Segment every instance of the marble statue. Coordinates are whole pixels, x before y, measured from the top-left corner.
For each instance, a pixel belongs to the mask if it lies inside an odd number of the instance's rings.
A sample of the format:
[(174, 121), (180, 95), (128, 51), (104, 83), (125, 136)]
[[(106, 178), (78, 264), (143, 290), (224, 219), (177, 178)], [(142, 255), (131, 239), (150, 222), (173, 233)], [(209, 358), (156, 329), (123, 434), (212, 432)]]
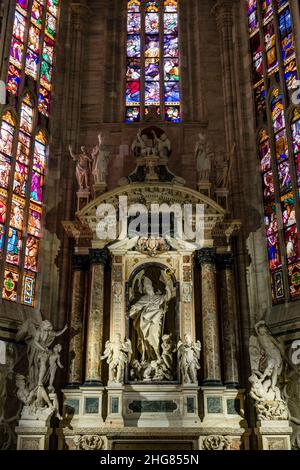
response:
[[(31, 319), (25, 321), (18, 331), (16, 337), (17, 341), (25, 340), (27, 344), (27, 354), (29, 369), (27, 377), (18, 374), (16, 378), (17, 391), (17, 395), (20, 400), (25, 406), (22, 413), (28, 418), (39, 419), (40, 412), (48, 409), (50, 413), (54, 413), (57, 403), (57, 399), (53, 385), (56, 373), (58, 367), (62, 367), (60, 360), (61, 345), (56, 345), (52, 350), (51, 347), (56, 338), (64, 334), (67, 329), (67, 324), (61, 331), (55, 331), (51, 323), (45, 319), (37, 327)], [(48, 384), (48, 393), (46, 390)]]
[(98, 134), (98, 144), (92, 150), (91, 154), (93, 163), (92, 168), (92, 174), (95, 184), (106, 183), (108, 169), (109, 153), (106, 147), (103, 142), (102, 134)]
[(159, 360), (161, 356), (160, 351), (160, 344), (162, 336), (164, 320), (167, 310), (169, 301), (175, 296), (175, 291), (173, 285), (172, 279), (167, 277), (162, 274), (161, 281), (165, 284), (166, 294), (155, 293), (151, 279), (142, 274), (139, 283), (140, 293), (144, 295), (131, 306), (129, 316), (133, 321), (133, 325), (137, 333), (138, 343), (137, 347), (141, 355), (141, 362), (151, 363), (151, 361)]
[(207, 141), (206, 135), (200, 132), (197, 143), (196, 142), (195, 152), (197, 164), (198, 180), (209, 180), (210, 178), (212, 162), (213, 152), (211, 151), (209, 143)]
[(106, 341), (104, 353), (100, 360), (106, 359), (109, 366), (109, 382), (114, 383), (122, 384), (124, 381), (124, 375), (125, 365), (130, 362), (132, 353), (131, 341), (129, 340), (122, 341), (120, 334), (116, 334), (114, 341)]
[(193, 343), (191, 336), (185, 333), (184, 341), (179, 341), (177, 346), (178, 354), (178, 360), (180, 368), (182, 375), (182, 379), (184, 384), (197, 384), (197, 372), (200, 368), (200, 364), (199, 362), (201, 349), (201, 345), (200, 341)]
[(10, 343), (5, 343), (5, 364), (0, 363), (0, 424), (5, 420), (5, 405), (7, 397), (7, 383), (8, 379), (12, 379), (14, 374), (14, 368), (16, 361), (17, 353), (14, 345)]
[(156, 135), (155, 131), (151, 131), (154, 138), (154, 149), (153, 153), (161, 158), (165, 158), (168, 157), (171, 151), (171, 143), (166, 134), (164, 133), (162, 134), (160, 138)]
[(135, 157), (145, 157), (153, 155), (153, 146), (152, 142), (148, 138), (146, 134), (142, 134), (141, 129), (139, 129), (137, 136), (132, 145), (132, 151)]
[(278, 386), (278, 381), (283, 369), (283, 359), (284, 353), (283, 348), (279, 342), (272, 336), (265, 322), (260, 320), (255, 326), (256, 335), (250, 336), (249, 346), (249, 350), (252, 374), (249, 379), (251, 386), (250, 395), (256, 403), (256, 407), (259, 419), (266, 420), (287, 419), (287, 407), (285, 403), (282, 399), (280, 390)]
[(92, 158), (88, 154), (86, 149), (83, 145), (81, 148), (81, 152), (77, 155), (74, 153), (71, 145), (69, 145), (69, 151), (72, 158), (76, 163), (76, 177), (78, 184), (80, 190), (89, 190), (89, 182), (91, 171)]
[(231, 151), (227, 154), (225, 156), (221, 165), (219, 169), (219, 173), (217, 178), (216, 185), (219, 188), (224, 188), (228, 189), (229, 181), (229, 179), (234, 158), (236, 148), (236, 144), (233, 144)]

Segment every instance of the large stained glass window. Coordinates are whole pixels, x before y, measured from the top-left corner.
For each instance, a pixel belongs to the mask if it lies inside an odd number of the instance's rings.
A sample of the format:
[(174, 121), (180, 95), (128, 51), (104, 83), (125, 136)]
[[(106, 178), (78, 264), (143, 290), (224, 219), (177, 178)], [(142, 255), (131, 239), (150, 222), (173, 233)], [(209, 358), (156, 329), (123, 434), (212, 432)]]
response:
[[(32, 307), (35, 306), (39, 257), (39, 246), (42, 233), (43, 194), (48, 142), (47, 131), (51, 101), (53, 66), (59, 7), (59, 0), (17, 0), (10, 49), (7, 78), (8, 101), (16, 103), (14, 107), (5, 105), (5, 110), (0, 119), (0, 278), (1, 285), (0, 294), (2, 299)], [(15, 101), (9, 98), (16, 97)]]
[[(299, 212), (300, 166), (300, 112), (294, 104), (292, 99), (298, 78), (291, 10), (289, 0), (247, 0), (248, 25), (250, 38), (250, 48), (252, 60), (252, 75), (258, 134), (258, 152), (263, 189), (265, 226), (273, 304), (300, 298), (300, 291)], [(294, 109), (291, 117), (290, 108)]]
[(180, 103), (179, 51), (178, 40), (178, 0), (160, 0), (156, 1), (128, 0), (127, 27), (127, 54), (126, 77), (126, 122), (130, 123), (139, 121), (148, 116), (152, 116), (170, 122), (177, 123), (181, 120)]

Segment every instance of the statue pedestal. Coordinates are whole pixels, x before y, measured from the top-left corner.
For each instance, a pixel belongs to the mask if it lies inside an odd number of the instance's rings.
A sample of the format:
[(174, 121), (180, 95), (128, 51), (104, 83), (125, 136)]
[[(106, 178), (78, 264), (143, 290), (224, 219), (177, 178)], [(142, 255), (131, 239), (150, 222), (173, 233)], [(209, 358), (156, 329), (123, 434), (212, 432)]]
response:
[(254, 430), (256, 435), (258, 439), (258, 446), (259, 450), (291, 450), (291, 439), (292, 429), (290, 425), (289, 421), (277, 420), (272, 421), (258, 421), (257, 426)]
[(211, 196), (211, 189), (212, 185), (209, 180), (199, 180), (197, 185), (198, 189), (199, 192), (210, 198)]
[(193, 427), (196, 425), (201, 425), (201, 421), (199, 415), (198, 397), (199, 395), (199, 386), (195, 384), (195, 385), (191, 384), (187, 384), (182, 386), (182, 392), (184, 404), (183, 409), (183, 424), (182, 422), (183, 427)]
[(37, 412), (33, 414), (29, 407), (25, 406), (22, 411), (21, 418), (18, 425), (15, 430), (17, 437), (17, 450), (49, 450), (49, 441), (53, 430), (50, 426), (50, 423), (54, 410), (47, 408), (35, 411)]
[(123, 408), (123, 400), (124, 386), (121, 384), (109, 383), (107, 388), (108, 396), (107, 401), (108, 399), (108, 412), (107, 417), (105, 423), (106, 426), (124, 427)]
[(229, 196), (229, 192), (228, 189), (224, 188), (219, 188), (215, 190), (215, 194), (217, 203), (227, 211), (229, 210), (228, 200)]
[(107, 186), (106, 182), (102, 182), (98, 183), (95, 183), (93, 186), (94, 198), (96, 198), (102, 194), (106, 192), (107, 188)]
[(98, 427), (103, 425), (102, 410), (103, 392), (105, 387), (97, 386), (83, 386), (73, 389), (63, 389), (64, 400), (63, 413), (64, 420), (68, 420), (73, 427)]
[(90, 193), (89, 189), (86, 189), (82, 190), (78, 190), (76, 194), (77, 194), (77, 211), (79, 211), (89, 203), (90, 199)]

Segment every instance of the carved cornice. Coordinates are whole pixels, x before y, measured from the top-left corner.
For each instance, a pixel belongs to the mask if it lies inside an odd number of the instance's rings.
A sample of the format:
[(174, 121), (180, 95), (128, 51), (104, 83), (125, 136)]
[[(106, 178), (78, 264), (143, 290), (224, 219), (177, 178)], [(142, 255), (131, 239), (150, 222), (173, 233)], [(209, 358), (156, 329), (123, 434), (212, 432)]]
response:
[(66, 233), (68, 237), (69, 238), (74, 239), (78, 242), (80, 239), (87, 240), (87, 239), (91, 240), (93, 235), (88, 225), (83, 224), (79, 221), (63, 221), (62, 224)]
[(109, 260), (109, 255), (107, 250), (105, 249), (90, 249), (89, 252), (89, 259), (91, 264), (98, 264), (107, 265)]

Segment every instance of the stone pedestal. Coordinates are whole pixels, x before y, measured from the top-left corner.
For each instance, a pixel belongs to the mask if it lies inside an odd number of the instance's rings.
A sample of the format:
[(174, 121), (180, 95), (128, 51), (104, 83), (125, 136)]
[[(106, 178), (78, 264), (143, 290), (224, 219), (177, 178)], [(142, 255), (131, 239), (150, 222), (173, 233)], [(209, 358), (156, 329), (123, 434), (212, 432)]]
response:
[(29, 407), (25, 406), (22, 411), (21, 418), (18, 425), (15, 430), (17, 437), (17, 450), (49, 450), (49, 441), (53, 430), (50, 426), (51, 418), (54, 412), (51, 408), (46, 408), (42, 410), (38, 410), (34, 415)]
[(202, 316), (203, 340), (204, 374), (204, 378), (203, 385), (221, 385), (220, 345), (219, 344), (219, 330), (217, 304), (216, 287), (216, 280), (215, 249), (203, 249), (198, 252), (198, 262), (201, 268)]
[(225, 188), (220, 188), (215, 190), (215, 194), (217, 202), (217, 203), (227, 211), (229, 210), (229, 191)]
[(277, 421), (258, 421), (257, 426), (254, 431), (258, 439), (258, 446), (259, 450), (291, 450), (291, 439), (292, 429), (290, 426), (289, 421)]
[(107, 188), (107, 186), (106, 182), (102, 182), (98, 183), (95, 183), (93, 186), (94, 197), (96, 198), (102, 194), (106, 192)]
[(199, 408), (198, 404), (199, 400), (199, 389), (198, 385), (194, 385), (190, 384), (191, 385), (182, 385), (182, 393), (184, 405), (183, 406), (183, 427), (193, 427), (196, 425), (201, 425), (201, 421), (199, 415)]
[(200, 180), (202, 181), (198, 181), (197, 188), (198, 186), (198, 191), (206, 196), (210, 198), (211, 196), (211, 189), (212, 185), (209, 180)]
[(77, 211), (79, 211), (83, 208), (89, 203), (90, 199), (90, 193), (89, 189), (81, 190), (77, 191)]
[(101, 357), (103, 350), (103, 321), (104, 299), (104, 267), (107, 261), (107, 250), (90, 250), (91, 276), (91, 283), (90, 290), (91, 294), (89, 307), (87, 336), (86, 349), (86, 367), (85, 384), (98, 385), (102, 383), (101, 370)]
[(124, 426), (123, 409), (123, 398), (124, 386), (120, 384), (121, 385), (115, 384), (109, 384), (107, 388), (108, 397), (107, 398), (107, 403), (108, 411), (107, 409), (108, 414), (105, 422), (106, 426), (111, 426), (122, 427)]

